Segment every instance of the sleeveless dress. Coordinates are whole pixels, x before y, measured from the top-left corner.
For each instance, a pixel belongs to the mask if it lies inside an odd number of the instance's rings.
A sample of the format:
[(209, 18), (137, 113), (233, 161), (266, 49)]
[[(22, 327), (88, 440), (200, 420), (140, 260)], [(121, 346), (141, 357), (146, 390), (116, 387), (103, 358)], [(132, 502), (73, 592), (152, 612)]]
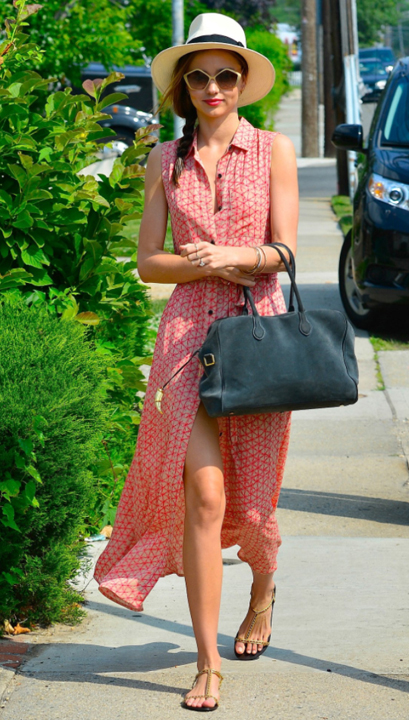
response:
[[(174, 573), (183, 576), (182, 550), (185, 507), (184, 503), (183, 470), (189, 438), (200, 401), (198, 391), (201, 372), (199, 360), (195, 357), (166, 387), (162, 402), (163, 415), (158, 412), (154, 400), (156, 392), (204, 341), (210, 324), (218, 318), (240, 314), (244, 300), (242, 287), (216, 276), (177, 285), (165, 308), (159, 328), (135, 452), (119, 503), (111, 539), (96, 563), (94, 575), (101, 593), (113, 601), (132, 610), (143, 610), (143, 601), (160, 577)], [(218, 162), (216, 177), (216, 192), (218, 211), (214, 214), (213, 201), (207, 175), (198, 153), (196, 132), (178, 188), (172, 184), (171, 177), (176, 155), (177, 140), (162, 144), (162, 177), (170, 214), (175, 253), (180, 253), (180, 244), (204, 240), (224, 245), (251, 246), (271, 242), (270, 221), (270, 183), (271, 147), (276, 133), (255, 129), (245, 118), (240, 118), (239, 126), (226, 152)], [(277, 568), (276, 557), (281, 541), (275, 516), (289, 441), (290, 413), (219, 418), (219, 438), (225, 478), (226, 508), (221, 537), (223, 548), (239, 545), (238, 557), (260, 573), (271, 573)], [(284, 299), (276, 274), (256, 275), (256, 284), (252, 291), (260, 315), (275, 315), (286, 311)]]

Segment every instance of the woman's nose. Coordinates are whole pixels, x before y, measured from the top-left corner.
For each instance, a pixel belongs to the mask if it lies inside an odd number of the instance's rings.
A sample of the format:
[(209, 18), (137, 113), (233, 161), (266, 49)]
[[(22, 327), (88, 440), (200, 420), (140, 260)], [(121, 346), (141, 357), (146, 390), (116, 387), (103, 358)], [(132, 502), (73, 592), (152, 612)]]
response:
[(218, 86), (215, 80), (211, 79), (213, 80), (210, 80), (208, 85), (207, 90), (210, 93), (217, 93), (219, 90)]

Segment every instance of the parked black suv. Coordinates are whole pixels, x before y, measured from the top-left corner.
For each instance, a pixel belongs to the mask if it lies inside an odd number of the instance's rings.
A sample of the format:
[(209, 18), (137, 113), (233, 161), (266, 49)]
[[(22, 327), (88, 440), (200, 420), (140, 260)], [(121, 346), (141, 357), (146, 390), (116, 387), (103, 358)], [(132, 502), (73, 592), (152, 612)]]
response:
[(381, 309), (389, 305), (409, 303), (409, 57), (399, 60), (391, 74), (377, 106), (365, 146), (363, 142), (363, 130), (361, 125), (340, 125), (335, 129), (332, 140), (337, 149), (358, 151), (358, 184), (353, 203), (353, 230), (346, 236), (340, 257), (339, 278), (341, 296), (347, 314), (357, 327), (364, 328), (370, 327)]

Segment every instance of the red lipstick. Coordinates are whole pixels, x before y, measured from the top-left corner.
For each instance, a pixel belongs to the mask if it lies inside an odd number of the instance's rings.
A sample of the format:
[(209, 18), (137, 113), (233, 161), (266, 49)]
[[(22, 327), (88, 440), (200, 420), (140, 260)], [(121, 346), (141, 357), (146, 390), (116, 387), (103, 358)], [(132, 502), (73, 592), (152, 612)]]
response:
[(220, 99), (213, 99), (209, 100), (205, 100), (206, 103), (212, 106), (216, 106), (222, 102), (222, 100)]

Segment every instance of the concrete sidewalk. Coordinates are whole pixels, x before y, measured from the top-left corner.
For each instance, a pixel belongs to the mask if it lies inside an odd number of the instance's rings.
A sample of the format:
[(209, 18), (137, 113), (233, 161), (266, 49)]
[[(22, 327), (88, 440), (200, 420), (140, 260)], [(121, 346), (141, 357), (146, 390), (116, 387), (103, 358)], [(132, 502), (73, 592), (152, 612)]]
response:
[[(225, 551), (224, 584), (219, 640), (225, 679), (218, 716), (231, 719), (261, 717), (267, 720), (407, 720), (409, 713), (408, 627), (409, 495), (406, 451), (407, 415), (400, 404), (408, 392), (408, 376), (404, 374), (405, 364), (392, 368), (392, 353), (382, 353), (381, 364), (388, 390), (377, 390), (376, 369), (371, 345), (365, 333), (359, 331), (356, 344), (361, 376), (359, 401), (354, 407), (294, 413), (290, 451), (277, 515), (283, 540), (276, 577), (278, 590), (271, 647), (258, 662), (242, 663), (233, 658), (233, 639), (248, 606), (251, 570), (237, 559), (237, 547)], [(185, 717), (179, 694), (190, 687), (195, 671), (195, 646), (187, 605), (183, 579), (172, 576), (161, 580), (146, 601), (144, 613), (131, 612), (102, 597), (92, 577), (82, 578), (80, 587), (86, 588), (88, 618), (77, 628), (60, 626), (30, 634), (25, 660), (13, 678), (13, 670), (3, 671), (3, 720), (111, 720), (113, 716), (126, 720), (149, 716), (150, 720)], [(305, 306), (340, 307), (336, 270), (342, 238), (327, 200), (302, 200), (298, 260), (298, 279)], [(95, 558), (106, 543), (91, 546)]]

